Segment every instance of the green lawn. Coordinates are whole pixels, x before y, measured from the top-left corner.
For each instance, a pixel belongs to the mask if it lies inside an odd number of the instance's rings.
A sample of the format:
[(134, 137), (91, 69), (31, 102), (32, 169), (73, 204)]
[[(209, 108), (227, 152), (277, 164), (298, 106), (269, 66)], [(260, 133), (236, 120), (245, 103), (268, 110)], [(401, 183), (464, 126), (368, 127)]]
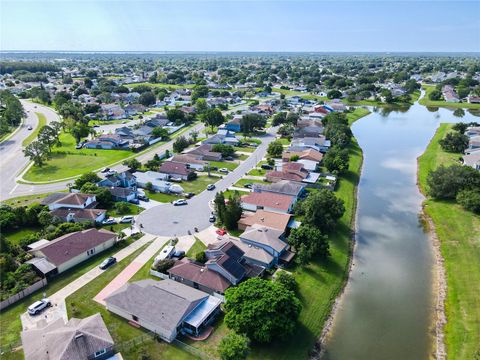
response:
[(3, 201), (1, 202), (11, 206), (27, 206), (31, 204), (40, 202), (40, 201), (52, 193), (45, 193), (43, 194), (39, 194), (22, 196), (9, 199)]
[(368, 109), (364, 108), (354, 108), (356, 109), (352, 112), (347, 113), (347, 118), (350, 125), (352, 124), (359, 119), (371, 113), (370, 112)]
[(0, 344), (4, 345), (12, 343), (16, 343), (20, 341), (21, 324), (20, 315), (24, 312), (29, 305), (40, 298), (42, 293), (46, 292), (47, 296), (51, 295), (101, 263), (106, 258), (114, 254), (131, 243), (131, 240), (126, 240), (118, 243), (116, 246), (101, 253), (65, 272), (56, 277), (49, 282), (47, 286), (17, 302), (1, 312), (0, 321)]
[(286, 146), (290, 145), (291, 141), (287, 138), (280, 138), (276, 140), (279, 141), (282, 145)]
[(267, 172), (272, 170), (267, 170), (260, 168), (255, 168), (251, 170), (247, 173), (247, 175), (256, 176), (265, 176)]
[(32, 131), (28, 137), (23, 140), (22, 145), (23, 146), (25, 147), (36, 139), (40, 130), (40, 128), (46, 125), (46, 118), (44, 114), (38, 112), (34, 112), (38, 118), (38, 123), (37, 127), (33, 130)]
[(234, 186), (243, 188), (245, 184), (251, 184), (256, 183), (269, 184), (268, 182), (261, 180), (254, 179), (256, 180), (250, 179), (241, 179), (234, 184)]
[(224, 161), (210, 161), (209, 163), (211, 167), (225, 168), (226, 168), (230, 171), (234, 170), (238, 165), (240, 165), (234, 162)]
[(51, 158), (46, 164), (41, 167), (35, 166), (31, 167), (24, 176), (24, 180), (33, 182), (54, 181), (74, 177), (83, 173), (96, 170), (119, 161), (133, 155), (132, 151), (124, 150), (75, 149), (76, 143), (74, 137), (67, 133), (61, 133), (60, 138), (61, 146), (55, 148), (51, 154)]
[[(427, 199), (424, 203), (424, 211), (433, 221), (436, 233), (441, 243), (441, 250), (447, 277), (447, 294), (445, 306), (447, 318), (447, 323), (445, 327), (445, 342), (447, 349), (447, 356), (451, 359), (476, 359), (480, 353), (480, 299), (479, 295), (480, 281), (480, 217), (449, 201), (442, 201)], [(426, 193), (427, 186), (426, 181), (428, 173), (442, 164), (452, 164), (457, 160), (459, 155), (444, 152), (439, 145), (438, 141), (442, 139), (452, 126), (449, 124), (441, 124), (425, 152), (419, 159), (418, 164), (419, 168), (418, 177), (421, 190)]]
[(438, 101), (433, 101), (429, 99), (430, 93), (435, 89), (435, 85), (429, 85), (423, 84), (422, 87), (425, 91), (424, 96), (419, 100), (419, 104), (429, 107), (442, 107), (457, 108), (480, 109), (480, 104), (471, 104), (466, 102), (458, 103), (450, 103), (442, 100)]
[(180, 89), (193, 88), (195, 84), (179, 84), (181, 85), (173, 84), (164, 84), (158, 83), (152, 84), (154, 83), (141, 82), (143, 83), (136, 83), (126, 84), (125, 86), (132, 88), (134, 88), (141, 85), (145, 85), (151, 87), (171, 89)]
[(196, 237), (195, 236), (195, 241), (191, 248), (187, 251), (186, 256), (192, 259), (195, 259), (196, 255), (199, 253), (204, 251), (207, 247)]
[(42, 229), (38, 227), (23, 227), (21, 228), (16, 230), (3, 232), (2, 235), (6, 237), (10, 244), (15, 245), (19, 245), (20, 241), (25, 237), (38, 232)]
[(129, 282), (133, 282), (141, 280), (148, 279), (160, 280), (159, 278), (154, 276), (150, 275), (150, 270), (153, 264), (155, 257), (169, 244), (168, 240), (160, 249), (160, 250), (147, 261), (132, 277), (129, 281)]
[[(114, 266), (70, 296), (66, 298), (67, 312), (69, 317), (83, 318), (99, 312), (102, 316), (106, 324), (108, 329), (116, 344), (122, 343), (146, 334), (144, 330), (130, 326), (126, 320), (109, 312), (105, 307), (95, 302), (92, 298), (110, 282), (130, 263), (144, 250), (145, 246)], [(158, 342), (153, 339), (145, 343), (127, 350), (122, 350), (122, 354), (125, 359), (137, 359), (141, 358), (142, 350), (148, 354), (148, 358), (154, 360), (162, 360), (173, 359), (183, 360), (192, 359), (191, 355), (176, 347), (167, 344), (163, 342)]]
[(142, 212), (144, 209), (141, 207), (131, 203), (127, 203), (128, 208), (128, 212), (121, 214), (116, 211), (114, 205), (109, 209), (107, 209), (107, 215), (111, 217), (121, 217), (127, 215), (136, 215)]
[(256, 148), (250, 147), (234, 147), (235, 151), (244, 152), (252, 153), (253, 152), (257, 149)]
[(145, 190), (146, 194), (149, 198), (149, 199), (164, 203), (167, 203), (175, 200), (180, 198), (179, 196), (171, 194), (158, 193), (154, 193), (147, 190)]

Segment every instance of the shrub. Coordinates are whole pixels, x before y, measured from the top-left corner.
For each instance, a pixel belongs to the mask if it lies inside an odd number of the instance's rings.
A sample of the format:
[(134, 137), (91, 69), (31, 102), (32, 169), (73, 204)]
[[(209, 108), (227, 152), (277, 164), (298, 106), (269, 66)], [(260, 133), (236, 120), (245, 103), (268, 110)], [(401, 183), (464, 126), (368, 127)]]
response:
[(222, 360), (241, 360), (245, 359), (248, 355), (249, 351), (249, 339), (244, 335), (238, 334), (233, 332), (226, 335), (220, 342), (218, 348), (219, 355)]

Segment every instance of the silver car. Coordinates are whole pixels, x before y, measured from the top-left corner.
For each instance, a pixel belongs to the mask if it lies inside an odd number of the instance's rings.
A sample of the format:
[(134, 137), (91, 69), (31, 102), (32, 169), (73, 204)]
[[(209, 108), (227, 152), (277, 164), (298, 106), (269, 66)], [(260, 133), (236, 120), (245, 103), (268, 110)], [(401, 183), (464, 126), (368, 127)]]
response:
[(28, 313), (31, 315), (35, 315), (39, 313), (48, 307), (51, 307), (51, 303), (49, 299), (45, 298), (44, 299), (37, 301), (28, 307)]

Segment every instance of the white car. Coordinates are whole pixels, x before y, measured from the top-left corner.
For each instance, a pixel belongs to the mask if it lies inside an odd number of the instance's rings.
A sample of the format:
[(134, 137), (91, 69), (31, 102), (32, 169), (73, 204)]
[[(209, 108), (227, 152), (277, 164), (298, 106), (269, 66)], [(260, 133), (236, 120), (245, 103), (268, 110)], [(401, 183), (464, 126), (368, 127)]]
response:
[(134, 218), (133, 216), (125, 216), (121, 218), (120, 223), (132, 223), (132, 222)]
[(117, 173), (117, 172), (113, 170), (110, 170), (106, 172), (105, 175), (108, 176), (116, 175)]
[(218, 172), (226, 174), (228, 174), (229, 170), (226, 168), (220, 168), (218, 171)]
[(215, 189), (215, 185), (214, 184), (210, 184), (207, 186), (207, 190), (210, 191), (214, 190)]
[(102, 222), (103, 225), (110, 225), (117, 224), (117, 221), (113, 218), (109, 218), (103, 221)]
[(181, 199), (173, 201), (173, 205), (175, 206), (186, 205), (188, 204), (186, 200), (184, 199)]
[(51, 303), (49, 299), (45, 298), (44, 299), (34, 302), (33, 304), (29, 306), (27, 310), (30, 315), (35, 315), (39, 313), (43, 310), (48, 307), (51, 307)]

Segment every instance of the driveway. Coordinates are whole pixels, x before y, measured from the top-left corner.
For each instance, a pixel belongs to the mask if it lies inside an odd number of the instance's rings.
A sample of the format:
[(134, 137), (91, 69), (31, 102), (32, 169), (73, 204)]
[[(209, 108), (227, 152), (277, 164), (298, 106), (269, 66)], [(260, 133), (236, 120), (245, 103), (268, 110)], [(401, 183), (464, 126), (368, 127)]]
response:
[(144, 232), (156, 235), (165, 236), (182, 236), (194, 234), (196, 227), (200, 232), (210, 226), (209, 219), (211, 211), (209, 203), (214, 197), (217, 192), (225, 191), (239, 180), (249, 171), (264, 157), (269, 143), (275, 139), (275, 135), (276, 129), (270, 128), (265, 136), (260, 138), (262, 142), (252, 154), (241, 164), (236, 169), (225, 176), (215, 184), (217, 188), (213, 191), (204, 191), (188, 201), (188, 205), (184, 206), (174, 206), (168, 203), (157, 206), (146, 210), (139, 215), (136, 221), (137, 225), (142, 224)]

